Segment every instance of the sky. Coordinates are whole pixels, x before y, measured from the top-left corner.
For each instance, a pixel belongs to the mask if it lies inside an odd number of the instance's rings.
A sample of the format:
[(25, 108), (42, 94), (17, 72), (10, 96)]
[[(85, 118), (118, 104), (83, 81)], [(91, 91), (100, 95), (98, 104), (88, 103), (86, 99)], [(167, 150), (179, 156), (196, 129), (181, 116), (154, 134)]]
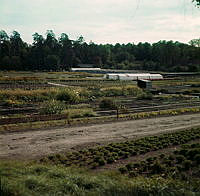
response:
[(82, 35), (87, 43), (91, 41), (104, 44), (109, 43), (113, 44), (118, 43), (131, 43), (146, 42), (153, 43), (162, 40), (170, 40), (188, 43), (191, 39), (200, 38), (200, 8), (196, 8), (191, 1), (193, 0), (0, 0), (0, 30), (4, 30), (10, 35), (14, 29), (20, 33), (23, 40), (31, 44), (33, 42), (32, 35), (36, 32), (45, 36), (46, 30), (53, 30), (57, 37), (59, 37), (61, 33), (66, 33), (69, 37), (69, 38), (74, 40)]

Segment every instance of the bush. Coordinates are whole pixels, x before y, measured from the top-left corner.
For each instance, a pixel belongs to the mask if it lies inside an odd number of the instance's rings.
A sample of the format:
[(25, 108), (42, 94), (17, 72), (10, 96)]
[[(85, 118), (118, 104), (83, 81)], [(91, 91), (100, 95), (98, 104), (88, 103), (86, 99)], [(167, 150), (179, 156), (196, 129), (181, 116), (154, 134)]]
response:
[(79, 118), (88, 117), (92, 117), (96, 116), (96, 113), (92, 110), (94, 109), (88, 108), (85, 108), (81, 109), (68, 109), (63, 112), (64, 113), (68, 114), (71, 118)]
[(46, 115), (49, 114), (59, 114), (65, 109), (65, 105), (61, 102), (54, 100), (52, 100), (47, 102), (43, 105), (45, 106), (40, 110), (40, 114)]
[(98, 160), (99, 165), (102, 166), (106, 164), (106, 161), (102, 158)]
[(78, 92), (74, 90), (66, 89), (62, 89), (64, 90), (59, 91), (56, 97), (57, 100), (61, 101), (65, 101), (67, 103), (72, 103), (70, 104), (77, 103), (81, 100), (80, 99), (79, 92)]
[(109, 157), (107, 160), (107, 163), (112, 163), (116, 160), (112, 157)]
[(105, 98), (103, 99), (102, 99), (99, 105), (100, 108), (105, 109), (116, 109), (116, 103), (112, 100), (114, 99)]
[(131, 178), (136, 177), (138, 176), (137, 172), (133, 171), (130, 171), (129, 174), (130, 179)]
[(122, 167), (118, 169), (122, 175), (123, 174), (126, 173), (128, 171), (126, 167)]
[(156, 161), (152, 166), (152, 173), (155, 174), (160, 174), (160, 173), (165, 171), (165, 167), (160, 163)]
[(182, 155), (177, 155), (176, 157), (177, 163), (182, 163), (185, 159), (186, 158)]
[(192, 164), (193, 163), (189, 160), (185, 160), (183, 163), (184, 168), (185, 170), (189, 170), (191, 168)]
[(127, 170), (130, 171), (133, 169), (134, 165), (132, 163), (128, 163), (126, 166)]

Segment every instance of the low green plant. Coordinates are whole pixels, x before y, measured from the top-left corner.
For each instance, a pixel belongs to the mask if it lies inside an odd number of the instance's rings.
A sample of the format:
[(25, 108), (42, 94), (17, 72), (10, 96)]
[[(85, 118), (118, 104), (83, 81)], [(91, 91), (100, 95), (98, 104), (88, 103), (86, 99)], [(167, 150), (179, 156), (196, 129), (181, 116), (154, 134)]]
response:
[(61, 114), (62, 112), (66, 107), (64, 103), (59, 101), (53, 100), (49, 100), (51, 101), (46, 102), (42, 108), (40, 110), (40, 114), (46, 115), (51, 114)]
[(100, 101), (99, 106), (100, 108), (105, 109), (116, 109), (117, 106), (115, 101), (113, 99), (109, 98), (104, 98)]
[(78, 91), (66, 88), (61, 90), (57, 93), (56, 98), (57, 100), (66, 102), (67, 103), (73, 104), (74, 103), (78, 103), (80, 100), (79, 92)]
[(143, 92), (139, 94), (138, 93), (137, 99), (140, 100), (152, 100), (153, 98), (153, 96), (150, 92), (146, 91), (148, 92)]
[(190, 169), (192, 165), (192, 161), (190, 160), (186, 160), (184, 161), (183, 162), (183, 166), (185, 170), (189, 170)]
[(82, 118), (91, 117), (95, 117), (96, 115), (96, 114), (93, 110), (92, 108), (84, 108), (80, 109), (67, 109), (62, 112), (65, 113), (68, 115), (70, 115), (71, 118)]

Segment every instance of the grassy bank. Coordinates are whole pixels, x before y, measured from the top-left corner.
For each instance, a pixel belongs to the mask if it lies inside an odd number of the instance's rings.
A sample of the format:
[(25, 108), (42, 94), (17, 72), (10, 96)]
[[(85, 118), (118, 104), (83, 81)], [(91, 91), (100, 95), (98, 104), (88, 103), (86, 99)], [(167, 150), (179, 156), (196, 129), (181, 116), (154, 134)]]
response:
[(157, 196), (173, 195), (180, 196), (192, 196), (199, 195), (200, 193), (196, 188), (196, 182), (190, 182), (190, 185), (186, 182), (178, 180), (174, 180), (171, 178), (163, 178), (160, 176), (156, 176), (149, 178), (140, 177), (132, 178), (122, 175), (118, 172), (96, 173), (92, 173), (88, 171), (70, 168), (66, 168), (59, 166), (45, 165), (41, 165), (29, 163), (11, 162), (0, 162), (0, 169), (1, 181), (0, 192), (1, 196), (30, 196), (43, 195), (48, 196), (64, 195), (91, 196), (89, 195), (97, 196), (95, 195), (104, 196), (126, 196), (131, 195), (138, 196), (136, 195), (148, 196), (152, 195)]

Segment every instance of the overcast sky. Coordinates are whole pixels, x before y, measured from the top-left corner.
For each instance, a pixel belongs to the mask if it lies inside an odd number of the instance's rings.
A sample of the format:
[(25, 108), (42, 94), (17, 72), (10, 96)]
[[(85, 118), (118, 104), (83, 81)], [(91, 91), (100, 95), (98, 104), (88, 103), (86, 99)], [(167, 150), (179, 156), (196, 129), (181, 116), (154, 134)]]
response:
[(45, 35), (46, 30), (53, 30), (57, 36), (64, 32), (68, 34), (71, 39), (75, 39), (82, 34), (86, 42), (92, 41), (96, 43), (129, 43), (148, 42), (152, 43), (161, 40), (173, 40), (187, 43), (192, 39), (200, 37), (200, 9), (196, 8), (191, 2), (193, 0), (0, 0), (0, 29), (5, 30), (9, 35), (13, 30), (17, 30), (20, 33), (23, 40), (29, 43), (32, 43), (32, 34), (36, 32)]

